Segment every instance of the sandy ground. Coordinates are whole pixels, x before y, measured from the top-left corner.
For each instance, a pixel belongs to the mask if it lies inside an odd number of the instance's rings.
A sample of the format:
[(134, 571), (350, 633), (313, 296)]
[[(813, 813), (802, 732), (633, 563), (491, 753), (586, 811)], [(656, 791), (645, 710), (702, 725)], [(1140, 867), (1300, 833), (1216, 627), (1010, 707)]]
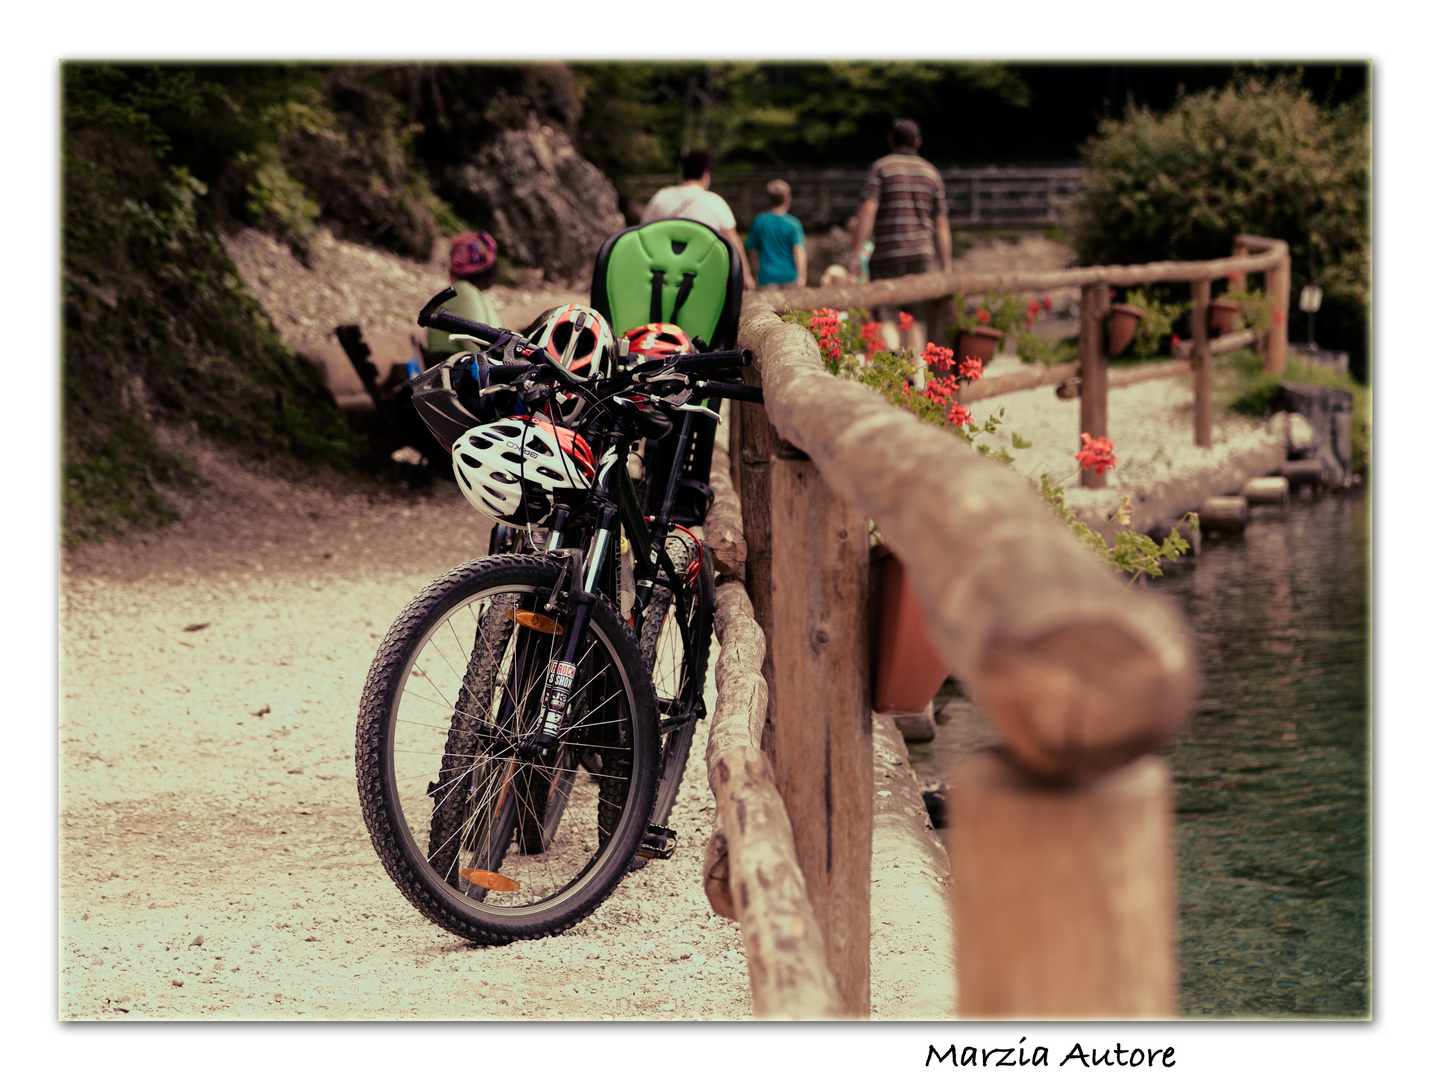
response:
[(441, 571), (484, 551), (489, 526), (446, 484), (419, 498), (286, 482), (204, 455), (201, 464), (212, 486), (196, 511), (227, 519), (228, 542), (214, 544), (215, 520), (175, 528), (141, 543), (91, 549), (67, 560), (61, 603), (60, 856), (60, 1015), (67, 1018), (730, 1018), (750, 1015), (739, 929), (711, 913), (700, 886), (701, 850), (715, 814), (700, 755), (695, 752), (672, 820), (683, 841), (675, 857), (632, 874), (594, 915), (560, 938), (496, 948), (472, 947), (431, 925), (404, 901), (378, 864), (357, 809), (352, 760), (356, 705), (377, 640), (410, 596)]

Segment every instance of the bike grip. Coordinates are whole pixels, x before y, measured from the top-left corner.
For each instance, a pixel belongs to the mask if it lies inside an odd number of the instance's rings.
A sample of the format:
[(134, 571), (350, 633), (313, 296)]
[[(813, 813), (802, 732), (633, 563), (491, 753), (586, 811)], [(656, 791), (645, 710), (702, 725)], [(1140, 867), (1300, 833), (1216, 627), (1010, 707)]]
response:
[(490, 343), (496, 340), (502, 332), (500, 329), (466, 319), (446, 311), (437, 311), (430, 314), (426, 323), (419, 323), (435, 329), (450, 333), (467, 334), (483, 342)]
[(696, 384), (696, 388), (701, 394), (733, 400), (764, 404), (763, 391), (761, 387), (751, 387), (740, 384), (701, 381)]
[(753, 353), (747, 349), (742, 349), (702, 354), (678, 358), (673, 365), (674, 370), (681, 373), (693, 374), (726, 370), (738, 366), (749, 366), (753, 361)]
[(501, 383), (509, 383), (531, 371), (534, 365), (527, 363), (514, 363), (510, 364), (490, 364), (487, 368), (487, 374), (491, 381)]
[(457, 296), (455, 289), (449, 286), (431, 298), (423, 308), (417, 318), (418, 325), (425, 328), (429, 326), (432, 315), (444, 304)]

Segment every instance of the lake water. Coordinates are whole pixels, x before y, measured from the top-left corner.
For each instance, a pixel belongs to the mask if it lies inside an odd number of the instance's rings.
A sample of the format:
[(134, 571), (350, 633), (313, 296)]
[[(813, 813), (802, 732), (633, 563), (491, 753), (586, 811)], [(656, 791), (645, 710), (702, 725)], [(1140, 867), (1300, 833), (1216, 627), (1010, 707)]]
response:
[[(1206, 538), (1200, 555), (1171, 566), (1151, 587), (1177, 600), (1194, 630), (1204, 683), (1200, 705), (1185, 734), (1168, 755), (1176, 786), (1180, 908), (1181, 1010), (1188, 1018), (1269, 1017), (1364, 1017), (1370, 1014), (1370, 501), (1358, 493), (1294, 499), (1287, 507), (1255, 507), (1244, 535)], [(939, 697), (943, 723), (934, 742), (909, 746), (920, 779), (939, 779), (969, 751), (994, 739), (989, 727), (965, 699)]]

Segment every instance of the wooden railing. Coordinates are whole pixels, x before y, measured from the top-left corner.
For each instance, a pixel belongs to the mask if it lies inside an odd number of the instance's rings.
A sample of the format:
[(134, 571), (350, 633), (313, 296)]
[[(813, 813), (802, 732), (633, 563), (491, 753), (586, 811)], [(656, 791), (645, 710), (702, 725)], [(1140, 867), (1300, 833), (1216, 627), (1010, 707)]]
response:
[[(964, 229), (994, 228), (1038, 229), (1066, 223), (1069, 206), (1085, 186), (1083, 169), (1076, 166), (1037, 167), (942, 168), (951, 226)], [(792, 212), (807, 229), (843, 224), (858, 210), (867, 168), (761, 169), (739, 174), (720, 171), (711, 187), (728, 201), (741, 229), (748, 228), (755, 215), (767, 208), (765, 186), (771, 179), (782, 178), (792, 186)], [(628, 177), (627, 185), (637, 203), (643, 204), (659, 188), (679, 181), (668, 174)]]
[[(860, 386), (827, 373), (810, 334), (775, 313), (786, 305), (844, 307), (907, 303), (998, 287), (1040, 289), (1078, 283), (1095, 318), (1108, 284), (1189, 279), (1206, 309), (1206, 283), (1223, 274), (1285, 271), (1285, 244), (1239, 237), (1266, 253), (1208, 263), (1174, 263), (1017, 275), (925, 275), (868, 286), (748, 297), (739, 339), (758, 359), (746, 378), (764, 387), (765, 405), (734, 408), (730, 458), (717, 453), (711, 476), (717, 499), (704, 529), (723, 577), (717, 591), (717, 702), (706, 760), (717, 805), (718, 835), (707, 855), (707, 889), (715, 908), (741, 920), (757, 1016), (863, 1016), (869, 1014), (871, 755), (868, 526), (871, 519), (906, 566), (935, 644), (956, 678), (997, 727), (1003, 745), (974, 755), (950, 780), (952, 885), (961, 1016), (1171, 1016), (1176, 1004), (1176, 900), (1170, 775), (1155, 753), (1177, 733), (1195, 702), (1198, 676), (1181, 616), (1158, 596), (1126, 588), (1072, 538), (1019, 476)], [(1195, 336), (1194, 371), (1210, 354), (1205, 332)]]
[[(1212, 445), (1212, 355), (1251, 342), (1252, 334), (1230, 337), (1216, 346), (1209, 337), (1208, 318), (1212, 281), (1261, 272), (1275, 319), (1264, 349), (1264, 370), (1280, 375), (1286, 368), (1288, 307), (1290, 296), (1290, 255), (1285, 241), (1240, 234), (1234, 241), (1234, 254), (1226, 259), (1003, 273), (930, 273), (864, 284), (758, 293), (759, 301), (774, 310), (828, 307), (843, 310), (930, 301), (929, 338), (942, 342), (944, 329), (953, 320), (952, 295), (975, 296), (994, 289), (1034, 293), (1055, 288), (1080, 286), (1079, 360), (1074, 364), (1034, 367), (1006, 376), (994, 377), (961, 390), (960, 401), (965, 404), (999, 394), (1077, 378), (1080, 401), (1080, 430), (1095, 438), (1110, 435), (1107, 426), (1108, 359), (1103, 325), (1108, 312), (1108, 287), (1183, 281), (1191, 286), (1193, 341), (1190, 362), (1194, 380), (1194, 443), (1202, 448)], [(1144, 372), (1140, 377), (1170, 377), (1190, 370), (1183, 361), (1170, 361), (1159, 373)], [(1105, 487), (1107, 477), (1085, 469), (1080, 480), (1085, 487)]]

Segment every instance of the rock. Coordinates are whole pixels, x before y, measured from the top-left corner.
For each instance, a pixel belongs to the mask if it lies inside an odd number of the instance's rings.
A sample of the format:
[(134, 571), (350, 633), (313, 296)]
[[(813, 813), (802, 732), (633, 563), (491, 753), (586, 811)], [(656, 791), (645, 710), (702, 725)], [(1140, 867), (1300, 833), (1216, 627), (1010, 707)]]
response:
[[(1352, 474), (1351, 439), (1353, 395), (1347, 390), (1312, 384), (1284, 382), (1279, 385), (1280, 403), (1293, 418), (1293, 437), (1299, 439), (1295, 445), (1289, 445), (1288, 457), (1294, 459), (1319, 459), (1330, 482), (1346, 484)], [(1307, 427), (1298, 434), (1295, 418), (1300, 416)]]
[(1280, 411), (1273, 414), (1266, 423), (1268, 432), (1282, 441), (1290, 458), (1297, 458), (1306, 456), (1318, 446), (1319, 441), (1318, 433), (1301, 413)]
[(602, 241), (625, 226), (615, 188), (599, 169), (579, 155), (564, 132), (533, 121), (527, 128), (503, 132), (481, 150), (475, 162), (458, 167), (448, 179), (471, 200), (471, 211), (458, 202), (459, 209), (488, 223), (504, 254), (518, 264), (543, 268), (548, 279), (588, 282)]
[(1277, 504), (1286, 503), (1288, 499), (1289, 485), (1287, 479), (1281, 476), (1248, 478), (1241, 490), (1241, 494), (1249, 504)]
[(1201, 531), (1240, 532), (1246, 528), (1248, 513), (1247, 500), (1241, 496), (1211, 496), (1203, 501), (1198, 510)]

